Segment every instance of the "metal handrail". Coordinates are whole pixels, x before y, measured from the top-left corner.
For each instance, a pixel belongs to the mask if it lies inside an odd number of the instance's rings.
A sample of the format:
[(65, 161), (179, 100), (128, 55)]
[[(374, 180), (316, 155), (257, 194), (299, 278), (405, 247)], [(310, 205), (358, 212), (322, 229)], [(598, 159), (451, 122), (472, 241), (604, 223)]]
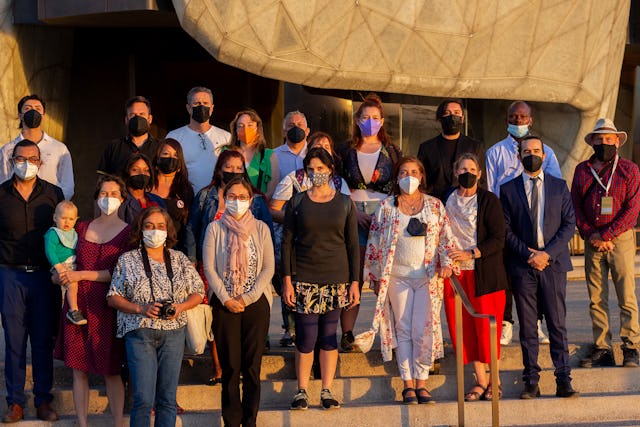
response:
[(472, 317), (488, 319), (490, 326), (490, 375), (492, 387), (495, 387), (495, 391), (492, 395), (492, 427), (499, 427), (499, 390), (498, 386), (499, 382), (497, 364), (497, 328), (496, 317), (493, 315), (477, 313), (471, 304), (458, 279), (452, 274), (450, 281), (455, 292), (456, 352), (457, 396), (458, 406), (458, 426), (464, 427), (464, 381), (463, 344), (463, 335), (462, 304)]

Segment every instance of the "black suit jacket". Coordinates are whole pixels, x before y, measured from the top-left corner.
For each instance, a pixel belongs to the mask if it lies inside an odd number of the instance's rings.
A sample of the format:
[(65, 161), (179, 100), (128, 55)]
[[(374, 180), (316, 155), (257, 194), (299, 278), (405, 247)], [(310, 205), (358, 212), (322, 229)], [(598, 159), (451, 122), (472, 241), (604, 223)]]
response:
[[(544, 196), (545, 200), (543, 226), (544, 251), (550, 255), (549, 267), (560, 272), (566, 272), (572, 270), (568, 244), (574, 234), (576, 221), (570, 193), (565, 181), (544, 173)], [(507, 230), (506, 239), (506, 264), (508, 271), (511, 275), (520, 275), (531, 269), (527, 262), (530, 255), (529, 247), (534, 247), (532, 217), (525, 190), (522, 174), (500, 187), (500, 198), (503, 208)]]
[[(453, 166), (442, 148), (442, 144), (451, 143), (450, 141), (444, 139), (441, 134), (433, 138), (424, 142), (419, 146), (418, 157), (423, 164), (426, 172), (427, 184), (430, 190), (429, 194), (444, 201), (450, 189), (454, 183)], [(465, 135), (460, 135), (455, 152), (454, 159), (464, 153), (473, 153), (478, 157), (482, 174), (479, 184), (480, 188), (486, 189), (485, 156), (482, 142), (479, 141)]]

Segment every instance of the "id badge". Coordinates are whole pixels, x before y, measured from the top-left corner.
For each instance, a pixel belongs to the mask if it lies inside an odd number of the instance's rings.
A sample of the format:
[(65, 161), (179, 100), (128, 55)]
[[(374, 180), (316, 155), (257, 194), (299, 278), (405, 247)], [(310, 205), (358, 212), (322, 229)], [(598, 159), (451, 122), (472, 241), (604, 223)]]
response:
[(613, 213), (613, 197), (607, 196), (601, 198), (601, 215), (612, 215)]

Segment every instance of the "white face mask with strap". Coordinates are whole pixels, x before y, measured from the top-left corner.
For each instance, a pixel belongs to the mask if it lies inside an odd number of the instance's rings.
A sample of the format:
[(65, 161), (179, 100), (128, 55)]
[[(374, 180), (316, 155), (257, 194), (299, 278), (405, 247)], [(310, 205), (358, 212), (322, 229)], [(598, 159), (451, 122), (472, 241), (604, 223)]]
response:
[(420, 182), (418, 178), (411, 176), (406, 176), (406, 177), (399, 179), (398, 182), (400, 189), (404, 192), (411, 195), (419, 188)]
[(161, 230), (155, 229), (153, 230), (143, 230), (143, 242), (146, 247), (153, 248), (157, 248), (162, 246), (165, 244), (167, 236), (167, 230)]

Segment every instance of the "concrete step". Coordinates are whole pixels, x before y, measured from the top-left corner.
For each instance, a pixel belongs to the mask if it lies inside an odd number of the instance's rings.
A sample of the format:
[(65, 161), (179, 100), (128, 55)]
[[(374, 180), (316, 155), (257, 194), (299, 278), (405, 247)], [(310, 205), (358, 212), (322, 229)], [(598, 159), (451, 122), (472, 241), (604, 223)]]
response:
[[(399, 377), (335, 378), (332, 390), (338, 399), (349, 406), (387, 404), (401, 400), (401, 393), (404, 384)], [(612, 368), (574, 369), (572, 373), (574, 387), (584, 395), (598, 395), (604, 398), (637, 392), (640, 381), (640, 369), (616, 367)], [(177, 401), (188, 411), (203, 411), (220, 409), (221, 386), (210, 387), (205, 385), (180, 385), (177, 392)], [(297, 381), (292, 380), (266, 380), (262, 382), (261, 393), (261, 407), (271, 409), (287, 408), (297, 389)], [(431, 375), (427, 382), (427, 387), (438, 402), (454, 402), (457, 398), (457, 384), (455, 375)], [(501, 378), (505, 399), (517, 399), (523, 387), (520, 370), (501, 371)], [(54, 399), (53, 405), (61, 415), (71, 415), (75, 413), (71, 389), (53, 389)], [(91, 389), (89, 399), (90, 405), (89, 414), (108, 414), (108, 401), (103, 387)], [(543, 370), (541, 374), (540, 388), (543, 395), (550, 396), (555, 395), (555, 378), (552, 370)], [(317, 380), (310, 380), (308, 391), (312, 405), (319, 405), (321, 382)], [(474, 381), (471, 373), (468, 369), (465, 373), (466, 389), (470, 388)], [(29, 413), (33, 413), (32, 408), (25, 408)]]

